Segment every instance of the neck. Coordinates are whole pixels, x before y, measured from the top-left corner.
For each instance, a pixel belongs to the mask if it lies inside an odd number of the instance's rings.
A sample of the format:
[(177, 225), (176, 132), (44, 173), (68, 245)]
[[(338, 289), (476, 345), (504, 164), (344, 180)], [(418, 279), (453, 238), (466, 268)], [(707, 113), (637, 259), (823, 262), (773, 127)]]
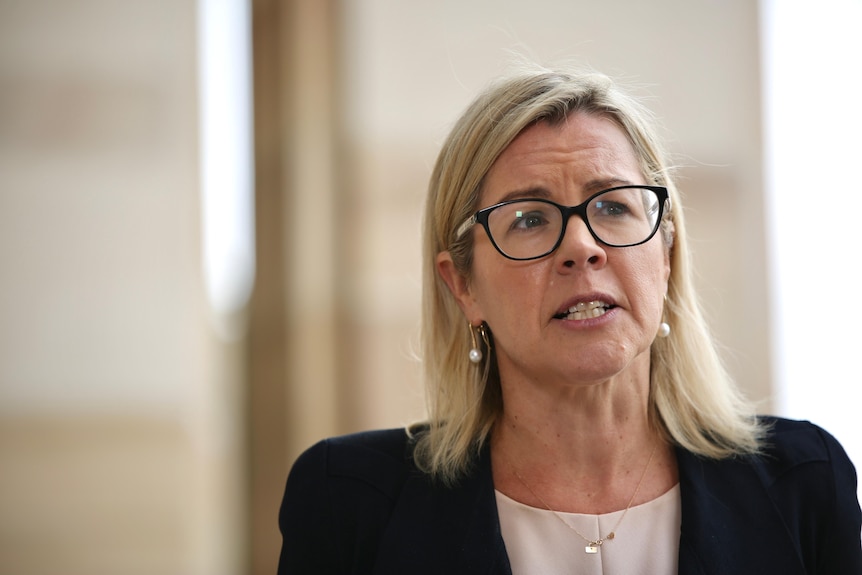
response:
[(550, 459), (577, 464), (587, 464), (595, 469), (613, 465), (615, 458), (628, 458), (633, 450), (646, 449), (654, 442), (654, 433), (650, 426), (648, 411), (649, 384), (647, 379), (620, 378), (594, 385), (550, 387), (521, 381), (516, 384), (503, 383), (504, 411), (495, 432), (495, 440), (524, 457)]
[[(672, 451), (650, 426), (648, 414), (648, 379), (644, 380), (615, 380), (596, 385), (559, 388), (532, 386), (520, 381), (518, 385), (503, 385), (504, 411), (493, 432), (492, 446), (495, 486), (514, 499), (540, 508), (549, 502), (556, 510), (589, 513), (603, 513), (625, 508), (653, 450), (658, 446), (651, 468), (635, 504), (652, 499), (670, 488), (676, 480)], [(537, 501), (536, 492), (543, 501)]]

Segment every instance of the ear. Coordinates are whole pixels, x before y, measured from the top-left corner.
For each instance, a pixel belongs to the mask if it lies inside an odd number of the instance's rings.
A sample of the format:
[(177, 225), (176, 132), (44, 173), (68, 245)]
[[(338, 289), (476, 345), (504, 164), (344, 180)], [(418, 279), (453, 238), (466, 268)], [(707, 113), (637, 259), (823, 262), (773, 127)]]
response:
[(458, 271), (450, 254), (447, 250), (437, 254), (436, 263), (437, 272), (446, 284), (467, 319), (474, 325), (478, 325), (483, 319), (480, 308), (472, 292), (471, 287), (466, 277)]

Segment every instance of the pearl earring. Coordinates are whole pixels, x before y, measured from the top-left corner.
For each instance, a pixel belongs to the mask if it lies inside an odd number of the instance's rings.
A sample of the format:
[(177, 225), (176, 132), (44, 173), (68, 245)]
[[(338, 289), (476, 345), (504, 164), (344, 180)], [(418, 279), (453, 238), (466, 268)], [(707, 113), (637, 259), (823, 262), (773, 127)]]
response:
[(658, 337), (664, 338), (668, 336), (671, 332), (671, 328), (669, 324), (665, 322), (661, 322), (659, 326), (658, 333), (657, 332)]
[(483, 358), (483, 354), (480, 348), (478, 347), (474, 329), (472, 323), (468, 322), (468, 327), (470, 331), (471, 339), (471, 348), (468, 356), (471, 363), (477, 364), (481, 362)]
[(486, 349), (491, 350), (491, 342), (488, 338), (488, 332), (486, 330), (485, 322), (480, 323), (479, 326), (474, 328), (472, 323), (468, 321), (466, 326), (470, 328), (470, 342), (472, 343), (468, 357), (470, 358), (470, 362), (478, 364), (486, 356), (482, 351), (481, 343), (476, 341), (476, 332), (479, 331), (479, 337), (481, 337)]

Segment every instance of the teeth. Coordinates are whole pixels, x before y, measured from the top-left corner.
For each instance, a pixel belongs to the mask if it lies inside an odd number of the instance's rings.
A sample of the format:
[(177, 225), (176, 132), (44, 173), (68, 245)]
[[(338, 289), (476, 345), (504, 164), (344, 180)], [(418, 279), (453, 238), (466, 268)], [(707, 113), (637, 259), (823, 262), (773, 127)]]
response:
[(608, 310), (608, 307), (606, 303), (599, 301), (592, 301), (588, 302), (581, 302), (569, 308), (567, 314), (564, 314), (564, 319), (571, 320), (581, 320), (598, 317), (605, 314)]

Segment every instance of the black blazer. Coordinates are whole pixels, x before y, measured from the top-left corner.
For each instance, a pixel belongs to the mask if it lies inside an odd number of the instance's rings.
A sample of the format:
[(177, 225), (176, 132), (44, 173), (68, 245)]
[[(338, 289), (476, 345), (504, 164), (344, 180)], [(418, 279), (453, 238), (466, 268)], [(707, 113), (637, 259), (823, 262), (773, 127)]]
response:
[[(433, 483), (412, 464), (412, 445), (403, 429), (362, 433), (323, 441), (308, 450), (297, 460), (289, 476), (279, 519), (283, 540), (278, 575), (321, 574), (471, 574), (511, 574), (499, 524), (488, 449), (483, 452), (470, 474), (453, 489)], [(856, 473), (844, 450), (830, 434), (809, 423), (769, 418), (772, 426), (765, 455), (714, 461), (701, 458), (677, 448), (682, 512), (678, 574), (727, 575), (857, 575), (862, 574), (862, 551), (860, 545), (860, 509), (856, 495)]]

